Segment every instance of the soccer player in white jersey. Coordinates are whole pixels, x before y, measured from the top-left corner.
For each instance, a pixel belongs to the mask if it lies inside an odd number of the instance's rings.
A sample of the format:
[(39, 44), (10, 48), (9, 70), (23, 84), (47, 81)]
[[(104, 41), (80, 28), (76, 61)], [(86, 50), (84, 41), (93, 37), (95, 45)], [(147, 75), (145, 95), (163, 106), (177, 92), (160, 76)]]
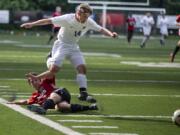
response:
[(141, 48), (145, 47), (147, 41), (149, 40), (152, 28), (152, 27), (154, 24), (154, 20), (151, 14), (152, 13), (146, 13), (146, 15), (142, 18), (141, 23), (143, 27), (143, 31), (144, 37), (142, 41), (140, 46)]
[(161, 33), (160, 43), (161, 45), (165, 45), (165, 39), (168, 35), (168, 20), (165, 15), (165, 13), (161, 13), (161, 18), (160, 16), (159, 24), (158, 24), (160, 27), (160, 35)]
[(32, 78), (33, 79), (49, 78), (52, 76), (56, 75), (57, 72), (61, 69), (64, 59), (67, 58), (77, 70), (77, 74), (76, 79), (79, 86), (80, 93), (79, 98), (79, 100), (91, 102), (96, 102), (96, 101), (93, 97), (88, 95), (87, 88), (86, 68), (85, 61), (77, 43), (81, 36), (83, 36), (87, 31), (91, 29), (92, 30), (98, 31), (104, 34), (113, 38), (117, 37), (118, 36), (116, 32), (112, 32), (107, 29), (102, 27), (99, 25), (89, 17), (92, 13), (92, 9), (91, 8), (88, 4), (84, 3), (79, 5), (76, 9), (76, 10), (75, 14), (67, 14), (60, 16), (47, 19), (42, 19), (34, 22), (22, 24), (21, 27), (28, 28), (34, 27), (35, 26), (52, 24), (60, 26), (61, 28), (58, 34), (57, 38), (58, 38), (54, 43), (53, 47), (51, 51), (51, 57), (47, 59), (47, 64), (48, 70), (36, 76), (29, 74), (27, 76)]

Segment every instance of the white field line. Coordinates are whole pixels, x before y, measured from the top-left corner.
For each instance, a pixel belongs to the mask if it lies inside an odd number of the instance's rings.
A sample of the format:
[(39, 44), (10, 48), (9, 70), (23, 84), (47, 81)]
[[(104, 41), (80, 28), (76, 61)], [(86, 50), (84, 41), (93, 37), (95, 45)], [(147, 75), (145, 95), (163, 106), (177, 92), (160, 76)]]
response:
[(52, 45), (40, 45), (26, 44), (15, 44), (17, 45), (13, 45), (19, 47), (32, 48), (52, 48)]
[[(154, 95), (150, 94), (118, 94), (104, 93), (103, 94), (97, 93), (91, 93), (92, 95), (97, 96), (109, 96), (124, 97), (160, 97), (175, 98), (180, 98), (180, 95), (158, 95), (152, 94)], [(16, 93), (16, 96), (19, 97), (27, 97), (31, 96), (31, 93)], [(8, 95), (10, 94), (6, 92), (1, 92), (1, 94), (4, 93), (3, 97), (9, 97), (12, 95)], [(77, 93), (71, 93), (71, 95), (76, 96), (80, 94)]]
[[(99, 52), (100, 53), (96, 52), (98, 53), (90, 52), (83, 52), (84, 57), (85, 56), (98, 57), (108, 57), (119, 58), (122, 56), (118, 54), (107, 53), (103, 53)], [(0, 55), (0, 56), (5, 57), (10, 57), (19, 58), (23, 58), (28, 57), (29, 58), (32, 56), (21, 55), (7, 55), (9, 56), (5, 55)], [(32, 57), (34, 58), (35, 56), (35, 58), (38, 57), (40, 58), (45, 56), (41, 55), (34, 55)], [(41, 48), (41, 47), (44, 48), (46, 47), (43, 46), (37, 46)], [(33, 45), (30, 46), (33, 47)], [(20, 46), (19, 44), (18, 46)]]
[(30, 118), (39, 122), (52, 128), (58, 131), (67, 135), (84, 135), (78, 132), (74, 131), (71, 129), (61, 125), (60, 124), (53, 121), (49, 119), (39, 115), (35, 114), (34, 113), (27, 110), (18, 105), (12, 104), (7, 104), (7, 101), (1, 98), (0, 99), (0, 104), (1, 104), (22, 114)]
[(4, 86), (0, 85), (0, 88), (9, 88), (11, 86)]
[(89, 133), (89, 135), (137, 135), (139, 134), (131, 133)]
[(180, 63), (172, 63), (158, 62), (147, 62), (133, 61), (122, 61), (119, 63), (129, 65), (135, 65), (141, 67), (153, 67), (168, 68), (180, 68)]
[(158, 115), (160, 116), (154, 116), (140, 115), (84, 115), (86, 114), (78, 115), (79, 114), (73, 115), (67, 115), (69, 114), (65, 115), (49, 115), (51, 114), (48, 115), (46, 116), (55, 117), (53, 116), (57, 117), (55, 116), (68, 117), (83, 117), (98, 118), (102, 118), (100, 117), (107, 118), (139, 118), (143, 119), (144, 118), (149, 119), (147, 118), (152, 119), (170, 119), (173, 117), (171, 116), (164, 116)]
[(99, 129), (117, 129), (119, 127), (117, 126), (72, 126), (72, 128), (87, 128), (90, 129), (88, 128)]
[[(138, 73), (142, 74), (143, 73), (150, 74), (154, 73), (152, 74), (163, 74), (168, 72), (164, 71), (139, 71), (133, 70), (135, 71), (127, 70), (88, 70), (88, 72), (93, 73)], [(29, 71), (33, 69), (27, 68), (0, 68), (0, 71)], [(63, 68), (63, 72), (72, 72), (72, 70), (64, 69)], [(172, 72), (174, 71), (170, 72), (170, 74), (177, 74), (177, 72)]]
[[(117, 82), (121, 83), (119, 82), (126, 83), (178, 83), (179, 85), (180, 81), (176, 81), (164, 80), (165, 81), (157, 80), (88, 80), (88, 82)], [(0, 78), (0, 80), (14, 81), (18, 81), (25, 80), (27, 79), (17, 78)], [(76, 80), (68, 79), (60, 79), (61, 81), (72, 82), (76, 82)]]
[(71, 122), (80, 123), (100, 123), (104, 121), (100, 120), (76, 120), (72, 119), (74, 120), (58, 120), (56, 121), (63, 122), (70, 122), (73, 123)]
[(18, 44), (22, 43), (22, 42), (10, 40), (1, 40), (0, 43), (9, 44)]

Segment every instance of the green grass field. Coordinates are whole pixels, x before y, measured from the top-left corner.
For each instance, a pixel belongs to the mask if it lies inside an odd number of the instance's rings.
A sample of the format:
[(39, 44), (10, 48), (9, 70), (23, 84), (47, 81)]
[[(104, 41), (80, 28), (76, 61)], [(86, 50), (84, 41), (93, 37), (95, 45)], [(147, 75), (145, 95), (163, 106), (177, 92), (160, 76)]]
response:
[[(165, 46), (160, 46), (158, 39), (150, 40), (147, 44), (146, 48), (141, 49), (139, 45), (142, 40), (134, 39), (130, 47), (127, 43), (125, 39), (119, 39), (83, 38), (80, 42), (81, 51), (85, 53), (85, 57), (88, 69), (88, 91), (97, 99), (100, 110), (96, 111), (89, 111), (81, 113), (70, 114), (68, 115), (50, 110), (45, 117), (59, 123), (64, 126), (83, 134), (95, 135), (108, 133), (112, 135), (120, 135), (126, 133), (130, 135), (180, 135), (180, 128), (173, 124), (171, 120), (171, 116), (176, 109), (180, 108), (180, 55), (178, 53), (174, 63), (169, 63), (169, 54), (174, 48), (179, 37), (169, 37), (166, 42)], [(27, 83), (25, 79), (25, 74), (32, 71), (41, 72), (46, 70), (46, 56), (52, 47), (46, 44), (48, 37), (47, 35), (38, 37), (34, 36), (24, 36), (20, 35), (0, 35), (0, 97), (6, 99), (14, 93), (17, 93), (17, 99), (24, 99), (32, 93), (32, 89)], [(3, 135), (57, 135), (64, 134), (27, 117), (15, 111), (0, 104), (0, 134)], [(72, 102), (77, 103), (88, 104), (78, 101), (77, 96), (79, 92), (78, 87), (75, 80), (76, 72), (67, 60), (62, 67), (64, 68), (58, 73), (57, 80), (57, 85), (66, 87), (73, 94), (72, 98)], [(96, 120), (102, 122), (87, 122), (83, 123), (79, 122), (69, 122), (57, 121), (59, 120)], [(106, 126), (106, 128), (97, 128), (99, 126)], [(80, 128), (82, 126), (86, 126), (88, 127)], [(89, 126), (97, 126), (94, 128)]]

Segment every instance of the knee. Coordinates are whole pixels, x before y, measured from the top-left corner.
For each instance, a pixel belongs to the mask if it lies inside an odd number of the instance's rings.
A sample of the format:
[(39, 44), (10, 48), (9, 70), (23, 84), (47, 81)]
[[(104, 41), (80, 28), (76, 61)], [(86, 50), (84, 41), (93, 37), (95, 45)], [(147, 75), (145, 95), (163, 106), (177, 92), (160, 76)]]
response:
[(180, 48), (180, 41), (178, 41), (177, 46), (179, 46)]
[(69, 111), (70, 109), (70, 104), (64, 101), (65, 102), (58, 103), (55, 107), (55, 109), (62, 112)]
[(85, 65), (79, 65), (77, 68), (78, 73), (81, 74), (86, 74), (87, 70)]
[(51, 67), (50, 65), (49, 71), (54, 74), (56, 74), (59, 70), (61, 68), (57, 67), (59, 66), (53, 65)]
[(61, 101), (61, 97), (56, 93), (52, 92), (54, 93), (51, 93), (49, 98), (53, 100), (55, 104), (59, 103)]

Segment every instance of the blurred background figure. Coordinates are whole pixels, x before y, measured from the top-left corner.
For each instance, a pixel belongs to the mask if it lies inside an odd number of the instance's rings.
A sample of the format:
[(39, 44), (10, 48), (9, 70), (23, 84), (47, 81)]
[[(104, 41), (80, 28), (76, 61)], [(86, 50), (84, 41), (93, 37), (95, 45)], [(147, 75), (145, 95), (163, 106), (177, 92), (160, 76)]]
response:
[(159, 24), (158, 24), (160, 28), (160, 32), (161, 36), (160, 39), (160, 43), (161, 45), (165, 45), (165, 39), (168, 35), (168, 19), (166, 17), (164, 12), (162, 12), (161, 15), (159, 22)]
[(129, 44), (130, 45), (132, 37), (133, 37), (135, 27), (136, 21), (134, 17), (130, 14), (129, 13), (127, 20), (126, 19), (127, 27), (127, 40)]
[[(59, 26), (53, 25), (52, 26), (52, 31), (48, 41), (47, 44), (51, 44), (50, 43), (56, 36), (60, 28)], [(61, 14), (61, 7), (59, 6), (57, 6), (55, 12), (53, 12), (52, 17), (60, 16)]]
[[(180, 40), (179, 40), (175, 48), (174, 47), (174, 51), (170, 54), (170, 62), (174, 62), (175, 57), (178, 51), (179, 51), (180, 45)], [(176, 20), (177, 24), (175, 25), (179, 26), (178, 36), (179, 35), (180, 37), (180, 15), (178, 15)]]
[(147, 12), (149, 13), (145, 13), (147, 14), (142, 18), (141, 23), (143, 27), (143, 33), (144, 37), (140, 45), (141, 48), (144, 48), (145, 46), (147, 41), (149, 40), (152, 28), (152, 27), (154, 24), (154, 20), (150, 12)]

